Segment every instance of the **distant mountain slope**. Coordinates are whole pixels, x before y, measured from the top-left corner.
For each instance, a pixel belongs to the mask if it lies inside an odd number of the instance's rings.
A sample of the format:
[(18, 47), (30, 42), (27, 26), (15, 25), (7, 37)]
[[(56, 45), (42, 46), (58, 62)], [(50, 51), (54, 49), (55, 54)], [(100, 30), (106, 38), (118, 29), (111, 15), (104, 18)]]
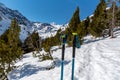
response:
[(0, 15), (1, 18), (4, 19), (8, 19), (13, 20), (11, 19), (16, 18), (20, 25), (21, 24), (27, 25), (31, 23), (30, 21), (19, 12), (17, 10), (13, 10), (9, 8), (7, 8), (4, 4), (0, 3), (0, 13), (2, 13), (2, 15)]
[(61, 28), (62, 29), (66, 29), (64, 28), (68, 25), (62, 26), (64, 25), (51, 24), (47, 23), (33, 22), (29, 20), (19, 12), (20, 11), (10, 9), (5, 6), (4, 4), (0, 3), (0, 35), (3, 34), (6, 29), (8, 29), (8, 28), (10, 25), (12, 19), (15, 18), (17, 19), (17, 21), (21, 27), (21, 30), (20, 37), (23, 42), (28, 35), (28, 32), (32, 33), (34, 31), (38, 32), (41, 37), (44, 38), (52, 36), (50, 35), (54, 36), (56, 34), (57, 30)]
[(39, 33), (42, 38), (51, 37), (49, 36), (54, 36), (56, 33), (58, 29), (66, 30), (64, 29), (67, 27), (67, 23), (66, 25), (59, 25), (55, 24), (41, 23), (34, 23), (35, 27), (34, 25), (34, 30), (35, 30)]

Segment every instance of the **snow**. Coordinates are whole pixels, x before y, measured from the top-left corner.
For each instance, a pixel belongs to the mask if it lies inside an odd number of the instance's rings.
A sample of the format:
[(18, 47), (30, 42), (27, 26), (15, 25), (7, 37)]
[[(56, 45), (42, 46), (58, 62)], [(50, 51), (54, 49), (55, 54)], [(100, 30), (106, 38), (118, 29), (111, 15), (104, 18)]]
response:
[(0, 6), (4, 8), (6, 8), (6, 6), (2, 3), (0, 1)]
[(21, 41), (24, 42), (24, 40), (28, 37), (28, 33), (26, 28), (28, 28), (26, 26), (22, 25), (20, 25), (21, 29), (20, 36)]
[(6, 28), (7, 30), (10, 25), (11, 21), (7, 19), (2, 19), (4, 20), (0, 21), (0, 35), (4, 33), (6, 30)]
[(65, 25), (60, 25), (53, 22), (54, 23), (49, 24), (47, 23), (43, 23), (37, 22), (33, 24), (36, 25), (32, 28), (37, 31), (41, 37), (43, 39), (53, 36), (55, 36), (58, 30), (60, 29), (65, 30), (67, 26), (67, 24)]
[[(75, 72), (74, 76), (75, 80), (120, 80), (120, 30), (119, 30), (115, 32), (115, 34), (116, 38), (104, 38), (94, 39), (89, 36), (85, 37), (85, 40), (86, 38), (85, 44), (82, 45), (80, 49), (76, 49), (75, 68)], [(32, 56), (32, 53), (29, 53), (24, 55), (22, 60), (18, 61), (15, 65), (17, 66), (17, 68), (10, 72), (8, 76), (9, 78), (9, 80), (60, 80), (61, 62), (61, 49), (58, 49), (52, 53), (54, 60), (55, 61), (49, 60), (41, 62), (40, 63), (39, 58), (36, 57), (36, 58)], [(65, 52), (65, 57), (64, 76), (64, 80), (71, 80), (71, 76), (72, 54), (72, 47), (66, 47)], [(54, 64), (54, 68), (49, 70), (46, 70), (47, 67), (53, 66)], [(56, 48), (56, 46), (52, 48)], [(44, 50), (43, 52), (45, 53)]]
[[(120, 28), (119, 28), (115, 30), (115, 34), (116, 38), (93, 38), (93, 37), (89, 35), (85, 37), (84, 38), (84, 43), (81, 47), (80, 49), (76, 49), (75, 68), (75, 77), (74, 75), (75, 80), (120, 80)], [(17, 67), (8, 74), (9, 80), (60, 80), (61, 68), (61, 51), (60, 46), (55, 46), (50, 49), (53, 51), (52, 55), (54, 59), (55, 60), (50, 60), (42, 61), (37, 57), (33, 57), (33, 54), (31, 53), (24, 54), (22, 59), (20, 60), (14, 65)], [(46, 23), (33, 23), (32, 26), (28, 26), (30, 22), (25, 19), (28, 23), (27, 22), (27, 26), (26, 26), (22, 24), (20, 25), (21, 27), (20, 38), (23, 42), (25, 40), (28, 35), (28, 32), (32, 33), (35, 29), (43, 39), (49, 37), (53, 36), (56, 34), (57, 30), (61, 28), (63, 31), (68, 25), (69, 24), (63, 25), (59, 25), (55, 23), (54, 22), (50, 24)], [(64, 71), (64, 80), (71, 80), (71, 75), (72, 55), (72, 47), (66, 47), (65, 52), (65, 62)], [(9, 19), (10, 15), (12, 14), (6, 14), (4, 15), (1, 11), (0, 14), (0, 19), (1, 17), (0, 24), (0, 35), (4, 33), (4, 31), (10, 27), (11, 20)], [(5, 10), (9, 10), (6, 6), (1, 3), (0, 2), (0, 7), (4, 8)], [(21, 19), (24, 18), (18, 11), (14, 11), (14, 14), (17, 15), (21, 15)], [(39, 53), (38, 55), (47, 54), (44, 50)], [(93, 15), (89, 16), (92, 17)], [(14, 16), (10, 16), (12, 17), (14, 17)]]

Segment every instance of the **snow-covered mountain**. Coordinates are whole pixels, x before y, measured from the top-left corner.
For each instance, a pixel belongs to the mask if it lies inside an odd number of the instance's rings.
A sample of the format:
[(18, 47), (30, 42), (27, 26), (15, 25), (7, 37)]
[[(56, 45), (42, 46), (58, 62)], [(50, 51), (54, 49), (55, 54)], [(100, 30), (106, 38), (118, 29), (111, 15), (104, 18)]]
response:
[(8, 19), (13, 20), (11, 19), (15, 18), (18, 20), (16, 21), (20, 23), (18, 24), (22, 24), (26, 25), (31, 24), (31, 22), (19, 12), (17, 10), (13, 10), (9, 8), (7, 8), (4, 4), (0, 3), (0, 15), (1, 13), (0, 18), (2, 20)]
[(65, 26), (68, 26), (66, 24), (64, 27), (64, 25), (59, 25), (51, 23), (52, 24), (47, 23), (33, 22), (29, 20), (19, 12), (20, 11), (10, 9), (5, 6), (4, 4), (0, 3), (0, 36), (3, 32), (4, 33), (5, 30), (8, 29), (8, 28), (10, 25), (12, 19), (15, 18), (16, 18), (18, 22), (21, 27), (21, 30), (20, 37), (23, 42), (24, 40), (28, 35), (28, 32), (32, 33), (34, 31), (38, 32), (41, 37), (44, 38), (52, 36), (50, 35), (54, 36), (56, 34), (57, 30), (61, 28), (61, 29), (65, 29)]
[(34, 30), (38, 32), (42, 38), (51, 37), (49, 36), (54, 36), (56, 33), (58, 29), (66, 30), (64, 29), (66, 28), (67, 24), (65, 25), (59, 25), (51, 23), (52, 24), (47, 23), (43, 23), (37, 22), (38, 23), (34, 22), (35, 27), (34, 25)]
[[(92, 36), (87, 36), (83, 39), (85, 39), (85, 44), (84, 44), (80, 47), (82, 48), (76, 49), (75, 68), (74, 80), (120, 80), (120, 29), (114, 32), (114, 35), (117, 37), (111, 39), (110, 37), (106, 38), (93, 39)], [(43, 61), (41, 62), (39, 58), (37, 56), (36, 58), (32, 56), (32, 53), (29, 53), (24, 55), (22, 60), (19, 61), (14, 65), (18, 67), (17, 68), (10, 72), (9, 76), (8, 74), (9, 80), (60, 80), (61, 68), (61, 54), (62, 50), (61, 49), (57, 49), (59, 50), (53, 51), (52, 55), (54, 59), (54, 61), (49, 60)], [(71, 80), (71, 76), (72, 58), (72, 47), (66, 47), (65, 51), (64, 74), (64, 80)], [(47, 69), (52, 66), (54, 66), (55, 67), (50, 70)], [(42, 54), (46, 52), (42, 51), (39, 53)]]

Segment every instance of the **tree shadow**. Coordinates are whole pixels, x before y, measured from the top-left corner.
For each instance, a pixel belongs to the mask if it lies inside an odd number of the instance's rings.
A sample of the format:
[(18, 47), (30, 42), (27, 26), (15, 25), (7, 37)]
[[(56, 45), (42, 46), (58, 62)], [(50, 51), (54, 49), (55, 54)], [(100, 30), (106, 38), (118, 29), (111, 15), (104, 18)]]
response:
[[(24, 64), (21, 66), (20, 66), (17, 68), (11, 71), (9, 75), (9, 78), (14, 80), (18, 80), (24, 77), (34, 75), (32, 74), (37, 74), (38, 71), (43, 71), (52, 69), (56, 67), (60, 67), (61, 65), (61, 60), (59, 59), (55, 59), (53, 63), (51, 65), (43, 67), (39, 66), (37, 66), (29, 64)], [(64, 65), (66, 65), (70, 63), (70, 61), (64, 61)]]
[(12, 72), (11, 71), (9, 76), (11, 79), (20, 80), (18, 79), (22, 78), (26, 76), (29, 76), (35, 74), (39, 71), (43, 71), (46, 70), (46, 67), (36, 67), (35, 65), (25, 64), (22, 68), (18, 68), (14, 70)]

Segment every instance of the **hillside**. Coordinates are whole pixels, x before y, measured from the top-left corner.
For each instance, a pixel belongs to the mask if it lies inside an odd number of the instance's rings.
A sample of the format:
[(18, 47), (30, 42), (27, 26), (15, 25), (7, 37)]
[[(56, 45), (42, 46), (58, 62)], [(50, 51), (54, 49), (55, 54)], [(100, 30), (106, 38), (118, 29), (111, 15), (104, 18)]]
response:
[(51, 23), (47, 23), (35, 22), (29, 20), (18, 11), (17, 10), (13, 10), (5, 6), (4, 4), (0, 3), (0, 35), (4, 33), (6, 29), (8, 29), (10, 27), (11, 21), (12, 19), (16, 18), (17, 22), (18, 22), (20, 27), (21, 27), (21, 29), (20, 38), (23, 42), (29, 34), (28, 33), (28, 32), (32, 33), (34, 31), (38, 32), (41, 37), (44, 38), (50, 37), (51, 35), (54, 36), (56, 34), (57, 30), (61, 28), (62, 29), (66, 29), (64, 28), (68, 25), (60, 25)]
[[(89, 36), (85, 37), (86, 42), (84, 43), (86, 44), (82, 45), (80, 49), (76, 49), (75, 69), (75, 80), (120, 80), (120, 41), (120, 30), (117, 30), (115, 33), (116, 38), (111, 38), (113, 39), (108, 38), (104, 38), (94, 39)], [(22, 60), (18, 61), (15, 65), (17, 66), (17, 68), (10, 72), (9, 76), (8, 74), (9, 80), (60, 80), (61, 61), (61, 49), (58, 50), (53, 52), (52, 56), (54, 57), (54, 64), (53, 61), (46, 61), (40, 62), (38, 58), (34, 58), (32, 55), (32, 53), (29, 53), (24, 55)], [(72, 47), (68, 48), (66, 48), (65, 53), (65, 55), (64, 80), (71, 80), (71, 68), (72, 62), (71, 64), (72, 56)], [(50, 70), (46, 70), (46, 68), (48, 68), (53, 65), (55, 66), (54, 68)], [(41, 54), (44, 53), (46, 52), (41, 52)]]

